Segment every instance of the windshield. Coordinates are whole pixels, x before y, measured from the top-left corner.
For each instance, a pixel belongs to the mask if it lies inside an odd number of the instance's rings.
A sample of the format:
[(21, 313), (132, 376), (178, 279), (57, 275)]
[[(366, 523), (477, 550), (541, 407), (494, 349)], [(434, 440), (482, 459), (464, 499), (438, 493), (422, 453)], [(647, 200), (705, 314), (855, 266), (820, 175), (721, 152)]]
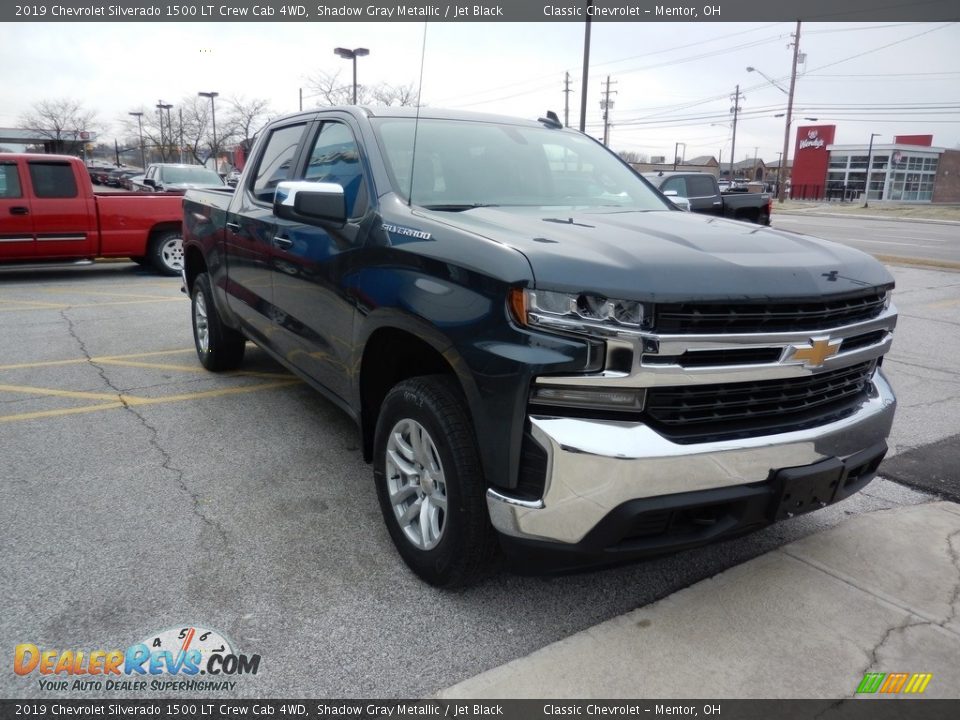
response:
[(192, 167), (177, 167), (165, 168), (163, 171), (163, 179), (165, 183), (170, 184), (184, 183), (222, 185), (223, 182), (219, 175), (208, 169), (198, 166)]
[(412, 163), (415, 118), (380, 118), (374, 120), (374, 127), (388, 166), (394, 191), (406, 201), (412, 198), (412, 204), (435, 209), (459, 210), (492, 205), (607, 207), (634, 210), (669, 210), (669, 206), (617, 158), (589, 138), (576, 134), (552, 129), (472, 121), (421, 119), (416, 132), (416, 160)]

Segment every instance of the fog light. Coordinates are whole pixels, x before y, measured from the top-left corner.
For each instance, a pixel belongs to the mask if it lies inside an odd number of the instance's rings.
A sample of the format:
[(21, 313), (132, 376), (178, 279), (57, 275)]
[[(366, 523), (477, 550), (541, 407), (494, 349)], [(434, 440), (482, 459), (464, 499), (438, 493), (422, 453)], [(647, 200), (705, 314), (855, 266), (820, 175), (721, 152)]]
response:
[(645, 397), (645, 390), (625, 388), (605, 388), (554, 386), (541, 386), (534, 388), (532, 400), (536, 403), (565, 406), (599, 408), (623, 410), (638, 410), (642, 409)]

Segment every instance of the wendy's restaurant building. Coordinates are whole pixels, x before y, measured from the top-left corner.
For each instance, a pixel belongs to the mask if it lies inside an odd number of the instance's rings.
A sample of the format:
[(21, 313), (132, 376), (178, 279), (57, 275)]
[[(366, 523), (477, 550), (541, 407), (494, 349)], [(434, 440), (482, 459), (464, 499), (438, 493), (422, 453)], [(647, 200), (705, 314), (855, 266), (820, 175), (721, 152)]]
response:
[(860, 200), (864, 198), (869, 171), (868, 200), (925, 203), (960, 203), (960, 151), (933, 146), (933, 135), (911, 135), (895, 136), (893, 144), (833, 145), (836, 127), (831, 125), (798, 126), (791, 177), (790, 197), (794, 199), (817, 200)]

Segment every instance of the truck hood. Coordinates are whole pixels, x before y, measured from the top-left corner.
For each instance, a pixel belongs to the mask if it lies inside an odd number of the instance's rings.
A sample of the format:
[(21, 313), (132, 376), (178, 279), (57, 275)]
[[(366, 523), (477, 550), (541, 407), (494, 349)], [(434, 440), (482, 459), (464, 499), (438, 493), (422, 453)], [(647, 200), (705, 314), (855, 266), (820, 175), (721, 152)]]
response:
[(865, 253), (820, 239), (743, 222), (682, 212), (538, 207), (481, 207), (457, 213), (429, 212), (431, 218), (511, 246), (528, 258), (538, 288), (573, 292), (592, 291), (612, 297), (655, 302), (773, 298), (784, 299), (855, 293), (869, 287), (892, 285), (893, 279), (881, 264)]

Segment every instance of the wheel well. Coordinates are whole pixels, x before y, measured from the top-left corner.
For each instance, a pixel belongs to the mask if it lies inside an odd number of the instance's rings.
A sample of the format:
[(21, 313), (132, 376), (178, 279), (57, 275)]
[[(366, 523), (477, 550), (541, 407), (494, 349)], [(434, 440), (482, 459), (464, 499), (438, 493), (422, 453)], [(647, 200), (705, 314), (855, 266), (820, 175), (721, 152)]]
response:
[(192, 292), (195, 279), (199, 274), (207, 271), (206, 263), (203, 254), (200, 249), (194, 246), (186, 247), (184, 258), (184, 268), (186, 280), (186, 288), (189, 296)]
[(423, 375), (448, 374), (455, 377), (452, 367), (439, 351), (409, 332), (393, 328), (383, 328), (375, 332), (366, 343), (362, 360), (360, 378), (361, 424), (364, 458), (368, 461), (372, 459), (373, 441), (378, 415), (384, 398), (391, 388), (405, 379)]
[(168, 222), (166, 223), (161, 223), (154, 226), (150, 229), (149, 236), (149, 240), (151, 241), (160, 235), (172, 231), (180, 233), (182, 237), (182, 223), (176, 222)]

